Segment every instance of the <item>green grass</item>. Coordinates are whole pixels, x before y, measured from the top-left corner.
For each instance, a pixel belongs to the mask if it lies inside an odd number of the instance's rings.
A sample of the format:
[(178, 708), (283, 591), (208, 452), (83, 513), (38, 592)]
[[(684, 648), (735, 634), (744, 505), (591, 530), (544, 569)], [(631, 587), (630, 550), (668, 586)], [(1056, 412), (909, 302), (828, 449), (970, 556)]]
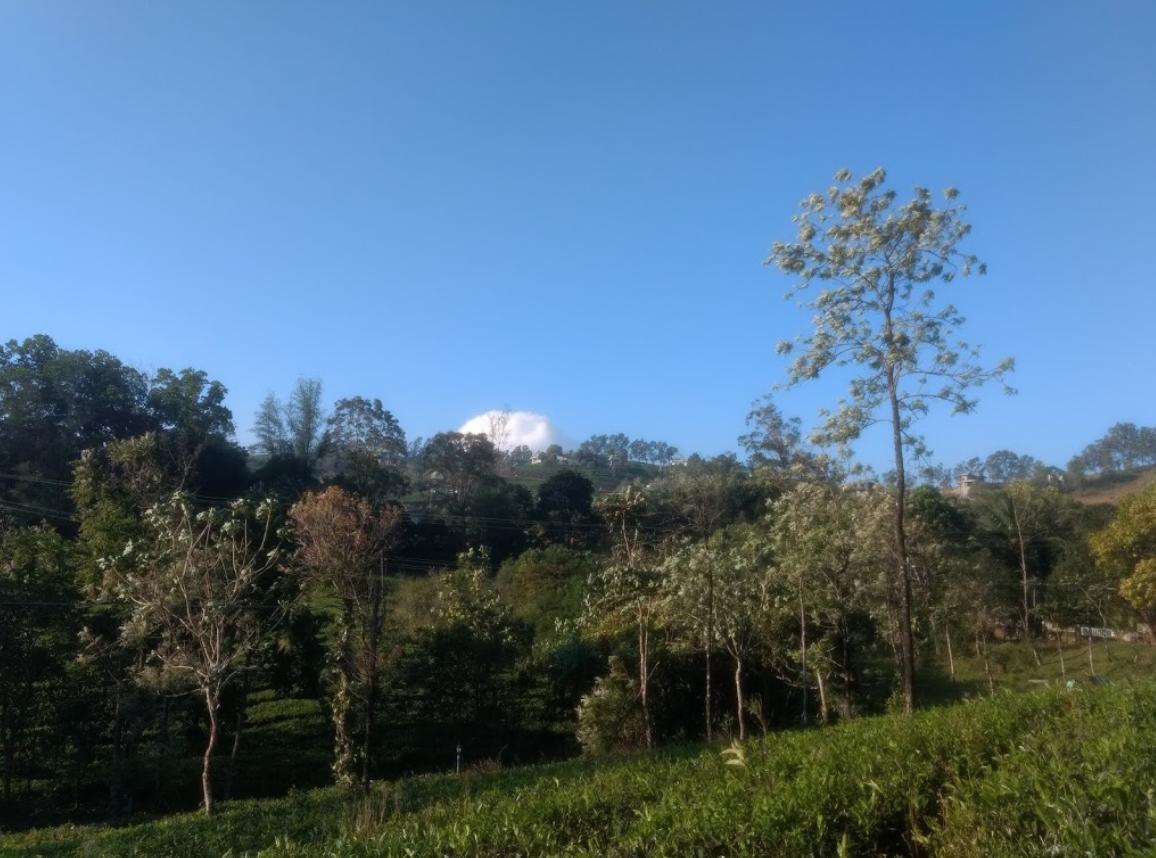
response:
[(330, 724), (318, 700), (305, 698), (277, 698), (269, 691), (255, 695), (250, 707), (237, 767), (236, 786), (238, 794), (264, 796), (284, 793), (287, 788), (317, 787), (330, 782), (330, 771), (332, 736)]
[[(1070, 643), (1058, 650), (1054, 642), (1039, 641), (1035, 651), (1025, 643), (1006, 643), (989, 646), (989, 662), (995, 691), (1029, 691), (1064, 685), (1065, 681), (1113, 683), (1156, 676), (1156, 647), (1113, 641), (1093, 642), (1091, 660), (1086, 643)], [(943, 653), (920, 671), (921, 702), (926, 705), (952, 702), (990, 694), (983, 660), (975, 656), (973, 649), (957, 641), (955, 655), (956, 675), (952, 681)]]
[(1123, 680), (1102, 686), (1083, 681), (1074, 689), (1053, 686), (1031, 694), (1000, 692), (994, 698), (929, 708), (909, 719), (898, 716), (865, 718), (829, 728), (773, 734), (747, 742), (738, 753), (724, 754), (714, 747), (684, 747), (668, 751), (499, 771), (421, 777), (377, 784), (368, 798), (346, 797), (330, 787), (281, 799), (230, 803), (211, 821), (189, 813), (122, 828), (60, 828), (0, 837), (0, 856), (111, 855), (171, 856), (260, 855), (264, 858), (435, 855), (697, 856), (934, 854), (945, 855), (1135, 855), (1156, 853), (1156, 682)]

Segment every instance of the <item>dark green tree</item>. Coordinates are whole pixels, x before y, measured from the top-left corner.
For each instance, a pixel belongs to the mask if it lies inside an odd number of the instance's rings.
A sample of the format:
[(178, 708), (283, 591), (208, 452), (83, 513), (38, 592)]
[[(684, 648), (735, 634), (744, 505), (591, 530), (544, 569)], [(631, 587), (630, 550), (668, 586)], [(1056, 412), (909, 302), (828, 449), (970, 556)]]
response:
[(359, 494), (378, 502), (399, 496), (408, 484), (403, 470), (407, 456), (405, 433), (392, 413), (384, 408), (380, 400), (355, 397), (338, 400), (328, 420), (325, 443), (327, 466), (337, 479)]
[(324, 431), (326, 419), (321, 401), (322, 387), (319, 379), (299, 379), (292, 392), (285, 413), (285, 421), (288, 431), (293, 454), (303, 460), (311, 463), (315, 462), (323, 450), (325, 436)]
[(496, 589), (515, 617), (533, 625), (537, 639), (554, 635), (558, 621), (575, 620), (581, 615), (587, 579), (598, 570), (599, 560), (589, 552), (574, 550), (561, 545), (551, 545), (541, 549), (530, 549), (515, 558), (508, 559), (501, 565), (496, 578)]
[(69, 664), (75, 656), (79, 601), (69, 560), (69, 546), (55, 530), (44, 525), (7, 529), (0, 540), (0, 794), (6, 804), (13, 799), (13, 781), (22, 770), (25, 776), (48, 760), (59, 762), (59, 749), (44, 743), (61, 715), (58, 711)]
[(575, 546), (589, 542), (598, 519), (593, 511), (594, 486), (591, 480), (574, 470), (566, 469), (553, 475), (538, 487), (534, 516), (539, 523), (539, 538), (545, 542), (557, 542)]
[(107, 352), (62, 349), (49, 336), (39, 335), (20, 341), (12, 340), (0, 346), (0, 475), (0, 500), (11, 514), (24, 521), (37, 521), (46, 516), (59, 525), (68, 514), (67, 488), (71, 466), (82, 451), (110, 441), (139, 434), (155, 426), (148, 408), (148, 379)]
[(450, 503), (462, 503), (493, 473), (497, 463), (497, 452), (490, 440), (484, 435), (453, 432), (442, 432), (432, 437), (425, 445), (422, 451), (422, 468), (425, 481), (430, 488), (441, 492)]
[(268, 457), (290, 454), (291, 444), (284, 418), (284, 407), (275, 395), (270, 392), (262, 402), (256, 414), (253, 430), (257, 438), (257, 449)]

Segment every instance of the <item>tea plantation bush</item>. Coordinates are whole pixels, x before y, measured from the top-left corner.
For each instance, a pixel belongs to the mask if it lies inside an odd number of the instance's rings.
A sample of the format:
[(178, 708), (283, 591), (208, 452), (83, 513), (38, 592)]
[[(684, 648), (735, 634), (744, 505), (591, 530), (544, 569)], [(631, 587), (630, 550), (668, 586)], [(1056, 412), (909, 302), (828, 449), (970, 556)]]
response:
[(0, 841), (0, 855), (174, 855), (258, 854), (264, 858), (451, 855), (456, 856), (767, 856), (914, 854), (969, 855), (1124, 855), (1156, 852), (1156, 683), (1015, 695), (921, 712), (912, 718), (868, 718), (827, 729), (774, 734), (721, 754), (713, 748), (577, 762), (487, 774), (429, 777), (378, 785), (369, 798), (348, 799), (329, 789), (275, 801), (237, 803), (213, 821), (187, 815), (129, 828), (36, 832)]

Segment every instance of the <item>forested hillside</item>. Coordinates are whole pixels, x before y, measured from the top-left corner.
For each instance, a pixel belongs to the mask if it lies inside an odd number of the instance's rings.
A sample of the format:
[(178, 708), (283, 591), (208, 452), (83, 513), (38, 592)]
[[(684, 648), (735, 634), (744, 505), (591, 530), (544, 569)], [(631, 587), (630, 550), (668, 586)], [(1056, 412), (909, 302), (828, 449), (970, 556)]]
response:
[[(41, 335), (0, 350), (0, 742), (0, 798), (5, 828), (215, 806), (216, 801), (483, 764), (494, 767), (845, 721), (901, 704), (891, 531), (894, 485), (849, 473), (808, 443), (768, 399), (754, 405), (744, 455), (677, 459), (670, 445), (607, 435), (544, 456), (498, 449), (490, 437), (446, 432), (414, 443), (381, 401), (364, 396), (326, 403), (320, 382), (299, 381), (284, 404), (270, 398), (254, 418), (256, 446), (239, 447), (224, 385), (193, 369), (142, 374), (107, 353), (66, 349)], [(1150, 488), (1112, 507), (1079, 503), (1070, 488), (1146, 465), (1151, 432), (1123, 426), (1089, 448), (1116, 452), (1094, 460), (1082, 453), (1065, 473), (1006, 450), (959, 467), (992, 478), (965, 499), (926, 480), (906, 496), (919, 701), (934, 702), (970, 659), (970, 694), (994, 691), (1006, 669), (1005, 638), (1064, 676), (1107, 672), (1106, 655), (1081, 650), (1079, 625), (1148, 641), (1156, 497)]]

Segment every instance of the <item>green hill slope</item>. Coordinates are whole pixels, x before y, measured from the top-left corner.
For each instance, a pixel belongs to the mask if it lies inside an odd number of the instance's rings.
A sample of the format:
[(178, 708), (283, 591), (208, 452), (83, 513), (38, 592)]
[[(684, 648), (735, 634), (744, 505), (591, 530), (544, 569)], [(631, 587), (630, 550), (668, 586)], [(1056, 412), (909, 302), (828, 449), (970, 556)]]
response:
[(1156, 482), (1156, 467), (1133, 472), (1110, 474), (1090, 480), (1087, 484), (1074, 492), (1073, 497), (1086, 504), (1104, 504), (1115, 505), (1126, 497), (1142, 491)]
[(368, 797), (346, 798), (331, 788), (274, 800), (233, 803), (211, 821), (190, 813), (126, 828), (57, 829), (0, 837), (0, 855), (140, 855), (159, 856), (242, 855), (283, 856), (802, 855), (940, 854), (945, 855), (1076, 854), (1149, 854), (1156, 844), (1150, 784), (1156, 783), (1156, 681), (1012, 694), (924, 711), (909, 719), (896, 716), (866, 718), (826, 729), (773, 734), (732, 751), (698, 748), (496, 772), (422, 777), (377, 785)]

